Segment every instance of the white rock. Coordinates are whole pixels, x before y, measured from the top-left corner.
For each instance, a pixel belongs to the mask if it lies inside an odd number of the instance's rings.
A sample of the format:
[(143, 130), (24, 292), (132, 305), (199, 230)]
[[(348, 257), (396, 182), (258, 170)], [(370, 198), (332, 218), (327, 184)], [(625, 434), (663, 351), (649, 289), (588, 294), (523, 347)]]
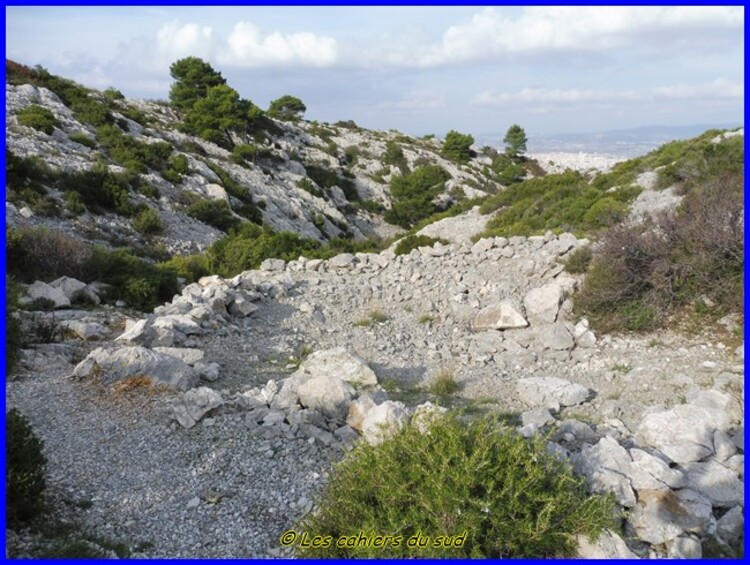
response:
[(741, 505), (737, 505), (729, 510), (717, 520), (717, 533), (720, 538), (727, 543), (732, 544), (736, 544), (740, 539), (743, 533), (744, 522), (743, 509)]
[(563, 379), (552, 377), (532, 377), (521, 379), (517, 382), (516, 389), (521, 400), (528, 405), (534, 407), (545, 407), (556, 404), (563, 406), (572, 406), (585, 402), (589, 395), (589, 390), (582, 386)]
[(643, 418), (636, 432), (636, 439), (642, 444), (656, 448), (667, 456), (673, 461), (680, 463), (687, 463), (700, 460), (713, 454), (713, 433), (724, 422), (725, 417), (705, 408), (691, 405), (679, 405), (668, 410), (646, 414)]
[(605, 530), (596, 541), (592, 541), (588, 537), (581, 535), (577, 535), (578, 546), (576, 554), (576, 558), (585, 559), (638, 559), (638, 556), (630, 550), (622, 538), (617, 534), (609, 530)]
[(560, 323), (555, 323), (540, 327), (535, 332), (537, 340), (546, 348), (557, 351), (566, 351), (574, 348), (575, 342), (572, 336), (564, 324)]
[(363, 423), (368, 412), (377, 406), (369, 394), (362, 394), (348, 406), (346, 422), (351, 428), (361, 433), (363, 429)]
[(265, 271), (283, 271), (285, 267), (286, 262), (280, 259), (267, 259), (262, 262), (260, 266), (260, 270)]
[(346, 420), (348, 407), (354, 396), (355, 392), (351, 385), (337, 377), (324, 375), (314, 377), (300, 385), (297, 392), (302, 406), (319, 412), (331, 420), (344, 423)]
[(586, 477), (593, 492), (602, 493), (612, 492), (621, 506), (630, 507), (635, 506), (636, 498), (627, 475), (631, 466), (631, 459), (626, 449), (619, 445), (617, 441), (606, 436), (593, 446), (586, 444), (582, 447), (581, 452), (573, 458), (577, 471)]
[(353, 265), (355, 259), (353, 254), (348, 253), (344, 253), (337, 255), (328, 260), (328, 266), (335, 268), (347, 268)]
[(480, 311), (475, 318), (473, 326), (475, 330), (500, 330), (527, 327), (528, 323), (524, 317), (519, 313), (509, 301), (503, 301), (499, 303), (487, 306)]
[(63, 321), (59, 324), (61, 328), (72, 334), (77, 338), (86, 341), (97, 341), (106, 339), (108, 332), (107, 328), (101, 324), (94, 322), (86, 322), (74, 320), (69, 321)]
[(151, 379), (154, 384), (159, 384), (183, 391), (191, 388), (198, 382), (198, 377), (195, 371), (180, 359), (138, 346), (113, 349), (97, 348), (76, 366), (71, 376), (80, 378), (92, 375), (100, 375), (102, 380), (106, 384), (112, 384), (131, 377), (145, 377)]
[(633, 488), (638, 491), (643, 490), (666, 490), (670, 488), (680, 488), (684, 485), (683, 477), (683, 473), (677, 469), (670, 468), (668, 464), (662, 460), (640, 449), (633, 448), (628, 451), (633, 460), (628, 473)]
[(163, 354), (177, 358), (189, 365), (193, 365), (198, 362), (203, 360), (205, 353), (203, 350), (195, 348), (156, 347), (154, 346), (153, 350)]
[(229, 305), (228, 311), (232, 316), (245, 317), (250, 316), (260, 309), (248, 299), (241, 295), (236, 295)]
[(44, 299), (52, 302), (55, 308), (66, 308), (71, 306), (70, 300), (62, 289), (50, 285), (41, 281), (37, 281), (28, 287), (26, 294), (26, 298), (21, 301), (24, 303), (29, 303), (35, 300)]
[(220, 393), (207, 387), (198, 387), (190, 390), (180, 395), (175, 401), (172, 406), (174, 418), (185, 428), (191, 428), (209, 412), (214, 409), (219, 407), (224, 403)]
[(545, 323), (554, 323), (557, 319), (558, 312), (564, 296), (562, 287), (555, 282), (543, 286), (529, 291), (524, 298), (524, 304), (526, 311), (526, 316), (530, 324)]
[(148, 319), (141, 319), (129, 326), (129, 329), (126, 325), (126, 331), (114, 340), (120, 342), (130, 345), (141, 345), (148, 346), (153, 340), (155, 333)]
[(628, 519), (639, 538), (653, 544), (660, 544), (676, 538), (685, 531), (691, 531), (704, 534), (713, 522), (712, 510), (710, 501), (698, 493), (689, 489), (683, 489), (678, 491), (640, 491), (638, 503), (632, 511)]
[(362, 358), (348, 352), (345, 347), (337, 347), (327, 350), (317, 351), (308, 356), (300, 366), (300, 371), (312, 377), (333, 375), (349, 383), (364, 386), (373, 386), (377, 384), (377, 378), (374, 372)]
[(710, 500), (714, 506), (723, 507), (730, 507), (743, 502), (744, 498), (744, 485), (730, 469), (714, 461), (696, 462), (685, 465), (686, 474), (685, 479), (686, 486), (698, 492)]
[(698, 559), (702, 558), (702, 547), (699, 539), (690, 535), (681, 535), (667, 543), (668, 552), (667, 557), (674, 559)]
[(424, 434), (429, 428), (433, 421), (438, 418), (447, 413), (447, 408), (435, 405), (428, 401), (416, 406), (412, 415), (411, 423), (416, 426), (419, 431)]
[(364, 420), (362, 430), (363, 436), (370, 444), (375, 445), (379, 444), (396, 431), (402, 428), (408, 418), (408, 414), (402, 402), (388, 400), (368, 411)]

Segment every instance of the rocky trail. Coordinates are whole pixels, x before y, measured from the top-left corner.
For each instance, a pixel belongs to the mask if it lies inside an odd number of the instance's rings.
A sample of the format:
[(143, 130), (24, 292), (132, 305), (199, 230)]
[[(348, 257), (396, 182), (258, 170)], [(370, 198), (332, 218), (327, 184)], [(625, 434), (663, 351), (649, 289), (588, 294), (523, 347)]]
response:
[[(65, 517), (79, 521), (90, 534), (127, 543), (137, 557), (257, 557), (286, 555), (278, 543), (279, 536), (309, 510), (331, 467), (356, 441), (381, 441), (381, 423), (396, 426), (445, 406), (513, 414), (522, 435), (551, 432), (548, 450), (569, 460), (597, 492), (613, 492), (626, 512), (625, 541), (614, 533), (581, 548), (581, 556), (699, 557), (708, 539), (736, 544), (742, 532), (744, 477), (744, 351), (732, 329), (735, 319), (691, 336), (669, 331), (637, 336), (599, 336), (572, 313), (579, 278), (564, 271), (560, 258), (588, 242), (569, 235), (483, 239), (471, 244), (472, 222), (450, 218), (430, 229), (450, 231), (451, 222), (465, 222), (448, 245), (437, 243), (398, 257), (390, 250), (377, 254), (339, 255), (329, 260), (265, 261), (259, 271), (248, 271), (228, 280), (207, 276), (146, 318), (108, 307), (39, 314), (67, 327), (67, 338), (62, 343), (40, 344), (26, 350), (19, 375), (6, 386), (7, 403), (26, 414), (47, 448), (49, 489)], [(10, 532), (9, 555), (37, 555), (44, 542), (28, 532)], [(429, 391), (440, 375), (452, 377), (460, 387), (454, 395), (439, 397)]]

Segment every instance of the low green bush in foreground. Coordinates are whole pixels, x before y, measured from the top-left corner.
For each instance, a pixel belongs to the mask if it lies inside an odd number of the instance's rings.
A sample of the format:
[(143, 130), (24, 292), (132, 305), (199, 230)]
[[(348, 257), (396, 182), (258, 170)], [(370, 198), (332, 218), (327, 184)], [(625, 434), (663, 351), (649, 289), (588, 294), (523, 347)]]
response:
[[(336, 557), (561, 557), (573, 555), (576, 548), (575, 535), (582, 534), (596, 538), (605, 527), (614, 527), (616, 518), (612, 496), (587, 495), (584, 478), (573, 476), (569, 466), (546, 454), (544, 438), (527, 440), (489, 416), (467, 422), (454, 415), (434, 418), (427, 432), (422, 434), (415, 426), (408, 426), (377, 447), (362, 442), (337, 466), (318, 504), (318, 509), (300, 523), (294, 545), (301, 556)], [(361, 533), (363, 538), (390, 535), (392, 539), (378, 547), (363, 542), (350, 547), (337, 547)], [(451, 547), (435, 543), (437, 536), (460, 536), (465, 532), (465, 539)], [(430, 540), (422, 547), (409, 547), (409, 538), (419, 535)], [(329, 539), (328, 547), (304, 547), (303, 539), (312, 540), (314, 535), (322, 546)]]
[(45, 488), (45, 458), (42, 452), (43, 443), (34, 433), (27, 420), (15, 407), (6, 414), (6, 431), (7, 437), (6, 454), (7, 460), (6, 475), (7, 517), (10, 523), (19, 520), (27, 520), (33, 517), (39, 512), (42, 501), (42, 494)]

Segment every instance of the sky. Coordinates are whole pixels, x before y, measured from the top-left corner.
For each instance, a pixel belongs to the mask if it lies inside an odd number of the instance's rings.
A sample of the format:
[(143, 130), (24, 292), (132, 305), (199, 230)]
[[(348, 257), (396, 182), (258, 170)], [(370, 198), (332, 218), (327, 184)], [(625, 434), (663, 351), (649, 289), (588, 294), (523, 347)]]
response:
[(394, 129), (414, 135), (443, 134), (451, 129), (480, 136), (497, 134), (500, 139), (511, 124), (520, 124), (530, 136), (625, 129), (649, 125), (742, 124), (744, 120), (744, 7), (280, 7), (6, 7), (6, 57), (28, 65), (41, 64), (52, 72), (94, 88), (115, 87), (131, 98), (168, 99), (170, 63), (187, 56), (198, 56), (212, 64), (243, 97), (266, 109), (270, 101), (288, 93), (301, 98), (307, 107), (306, 119), (328, 122), (351, 119), (361, 126), (382, 130)]

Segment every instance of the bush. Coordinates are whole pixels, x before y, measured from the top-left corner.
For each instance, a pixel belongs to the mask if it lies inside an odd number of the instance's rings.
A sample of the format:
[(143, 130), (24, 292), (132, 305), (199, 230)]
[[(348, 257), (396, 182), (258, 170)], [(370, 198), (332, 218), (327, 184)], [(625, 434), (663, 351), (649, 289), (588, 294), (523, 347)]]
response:
[(395, 255), (405, 255), (410, 253), (411, 251), (420, 247), (432, 247), (435, 243), (439, 242), (443, 244), (449, 244), (446, 240), (439, 238), (435, 238), (423, 235), (417, 235), (411, 234), (401, 239), (398, 243), (395, 249)]
[(18, 308), (18, 302), (21, 291), (18, 284), (10, 277), (6, 274), (6, 376), (9, 376), (13, 371), (18, 360), (22, 343), (22, 329), (19, 321), (15, 314)]
[(36, 129), (45, 133), (48, 135), (52, 134), (55, 128), (60, 126), (58, 121), (50, 110), (45, 107), (34, 104), (25, 107), (17, 112), (18, 122), (22, 125)]
[(450, 178), (450, 174), (439, 166), (427, 166), (418, 168), (408, 175), (394, 177), (391, 182), (392, 208), (386, 212), (384, 217), (387, 222), (406, 228), (411, 227), (421, 220), (428, 217), (437, 211), (433, 200), (444, 191), (445, 184)]
[(402, 149), (395, 141), (389, 140), (386, 144), (386, 150), (382, 160), (383, 164), (395, 166), (399, 168), (402, 174), (408, 174), (409, 170), (407, 160)]
[[(336, 468), (318, 503), (318, 510), (302, 520), (300, 530), (331, 540), (329, 547), (300, 549), (301, 556), (354, 558), (367, 557), (471, 557), (475, 558), (562, 557), (573, 555), (576, 548), (575, 536), (579, 534), (595, 537), (606, 527), (614, 527), (614, 499), (610, 496), (587, 496), (584, 479), (573, 476), (568, 466), (546, 453), (544, 439), (527, 440), (489, 416), (465, 423), (453, 415), (434, 418), (427, 432), (421, 434), (416, 426), (408, 426), (376, 447), (361, 441)], [(357, 536), (361, 532), (370, 535), (399, 536), (384, 546), (337, 547), (336, 541), (343, 536)], [(436, 536), (464, 536), (461, 546), (435, 547)], [(408, 547), (407, 539), (418, 534), (431, 537), (424, 547)]]
[(75, 191), (79, 194), (84, 205), (95, 213), (101, 213), (112, 211), (124, 216), (129, 216), (133, 213), (134, 208), (130, 200), (131, 177), (126, 174), (117, 174), (109, 172), (106, 166), (94, 165), (91, 170), (78, 172), (65, 172), (61, 173), (56, 185), (65, 192)]
[(45, 467), (46, 461), (42, 451), (43, 443), (34, 433), (27, 420), (17, 409), (13, 408), (6, 415), (6, 436), (7, 440), (6, 449), (6, 500), (7, 518), (10, 523), (29, 520), (40, 512), (42, 504), (42, 494), (45, 488)]
[(469, 134), (461, 134), (454, 130), (450, 130), (446, 135), (441, 152), (446, 158), (459, 164), (467, 164), (473, 155), (471, 147), (474, 142), (474, 138)]
[(164, 269), (173, 271), (179, 277), (183, 278), (189, 282), (197, 282), (200, 278), (211, 275), (208, 257), (204, 254), (196, 254), (187, 256), (174, 256), (167, 261), (160, 263), (158, 266)]
[(323, 192), (317, 189), (313, 183), (309, 178), (303, 178), (298, 180), (296, 184), (300, 188), (313, 195), (319, 197), (323, 198)]
[(565, 268), (569, 273), (576, 274), (586, 273), (593, 256), (591, 245), (585, 245), (587, 246), (580, 247), (569, 253), (563, 262)]
[(106, 98), (110, 100), (120, 100), (124, 99), (124, 95), (117, 89), (113, 87), (109, 87), (102, 93)]
[(80, 132), (75, 132), (69, 135), (69, 139), (74, 142), (78, 143), (86, 147), (91, 148), (95, 148), (97, 145), (97, 141), (85, 133), (78, 131)]
[(163, 233), (164, 229), (164, 225), (158, 212), (152, 208), (146, 208), (137, 215), (132, 221), (133, 228), (140, 233), (144, 235), (158, 235)]
[(348, 201), (352, 202), (359, 201), (360, 197), (355, 184), (351, 179), (340, 177), (337, 173), (326, 168), (313, 165), (304, 165), (308, 175), (318, 186), (327, 189), (337, 186), (343, 191)]
[(192, 217), (202, 222), (210, 225), (222, 231), (227, 232), (241, 223), (239, 219), (235, 217), (229, 205), (224, 200), (201, 200), (189, 206), (187, 213)]
[(678, 308), (692, 303), (705, 296), (717, 303), (717, 315), (731, 311), (742, 312), (744, 253), (742, 175), (724, 175), (689, 193), (678, 210), (672, 214), (663, 214), (651, 225), (636, 227), (614, 227), (605, 234), (576, 303), (577, 309), (588, 316), (597, 327), (606, 331), (623, 330), (643, 330), (657, 328)]
[(22, 228), (6, 230), (7, 272), (21, 282), (30, 283), (36, 280), (52, 280), (64, 275), (80, 279), (84, 276), (87, 264), (93, 253), (89, 244), (77, 238), (72, 238), (60, 232), (42, 227), (22, 227)]

